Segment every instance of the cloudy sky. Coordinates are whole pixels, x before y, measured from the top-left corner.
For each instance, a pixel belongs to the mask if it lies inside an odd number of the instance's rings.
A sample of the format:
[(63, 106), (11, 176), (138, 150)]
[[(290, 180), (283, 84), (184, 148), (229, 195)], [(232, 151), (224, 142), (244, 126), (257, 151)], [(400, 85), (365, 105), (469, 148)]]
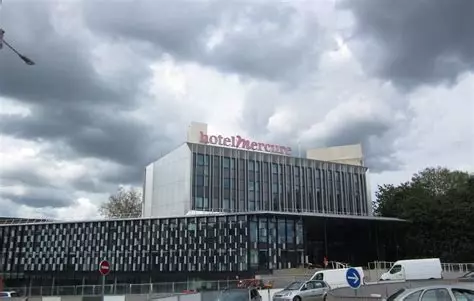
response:
[(115, 0), (4, 0), (0, 13), (0, 27), (5, 28), (5, 40), (36, 62), (36, 66), (27, 66), (5, 47), (0, 51), (0, 216), (44, 216), (60, 218), (88, 218), (97, 215), (97, 206), (121, 185), (141, 186), (143, 169), (145, 165), (184, 141), (187, 125), (192, 121), (208, 122), (210, 133), (243, 134), (253, 139), (295, 146), (299, 143), (302, 148), (362, 143), (371, 175), (372, 191), (380, 184), (408, 180), (411, 174), (427, 166), (440, 165), (455, 169), (474, 170), (474, 1), (468, 0), (310, 0), (282, 1), (244, 0), (240, 1), (190, 0)]

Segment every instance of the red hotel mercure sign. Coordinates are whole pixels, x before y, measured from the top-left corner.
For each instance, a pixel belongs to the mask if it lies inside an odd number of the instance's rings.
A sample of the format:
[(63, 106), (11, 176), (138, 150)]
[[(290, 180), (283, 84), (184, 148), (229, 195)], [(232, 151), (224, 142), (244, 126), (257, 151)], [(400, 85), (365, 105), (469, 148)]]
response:
[(291, 155), (291, 149), (290, 147), (271, 144), (252, 141), (247, 139), (243, 139), (240, 135), (227, 137), (220, 135), (208, 135), (200, 131), (200, 143), (207, 144), (216, 145), (235, 148), (249, 150), (280, 154), (287, 155)]

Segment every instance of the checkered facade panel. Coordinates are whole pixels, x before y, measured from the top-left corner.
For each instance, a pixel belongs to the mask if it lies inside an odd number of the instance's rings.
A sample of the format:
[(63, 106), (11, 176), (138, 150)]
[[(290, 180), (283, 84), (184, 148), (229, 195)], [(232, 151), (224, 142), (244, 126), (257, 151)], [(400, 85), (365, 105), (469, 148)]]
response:
[(303, 255), (302, 222), (293, 219), (239, 215), (218, 216), (122, 220), (64, 223), (47, 223), (4, 225), (0, 226), (0, 240), (1, 246), (0, 271), (15, 273), (61, 271), (97, 271), (99, 262), (104, 259), (110, 261), (112, 271), (121, 272), (160, 271), (165, 272), (230, 272), (261, 268), (274, 268), (281, 266), (295, 265)]

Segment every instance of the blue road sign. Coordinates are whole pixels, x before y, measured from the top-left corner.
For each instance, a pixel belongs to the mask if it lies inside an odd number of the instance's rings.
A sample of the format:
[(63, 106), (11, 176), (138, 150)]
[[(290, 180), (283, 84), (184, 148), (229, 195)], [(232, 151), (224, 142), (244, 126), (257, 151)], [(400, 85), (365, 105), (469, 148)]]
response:
[(354, 289), (358, 289), (361, 285), (362, 280), (361, 277), (360, 273), (354, 268), (348, 268), (346, 272), (346, 280), (350, 287)]

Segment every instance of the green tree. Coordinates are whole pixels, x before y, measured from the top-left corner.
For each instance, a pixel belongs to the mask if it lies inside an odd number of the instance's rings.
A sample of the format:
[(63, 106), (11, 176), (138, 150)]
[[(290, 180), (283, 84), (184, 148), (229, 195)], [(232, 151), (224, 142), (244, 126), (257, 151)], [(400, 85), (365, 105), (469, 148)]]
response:
[(142, 197), (141, 193), (137, 190), (132, 188), (130, 189), (126, 189), (120, 186), (115, 194), (110, 195), (108, 201), (104, 203), (100, 206), (99, 211), (100, 215), (110, 218), (127, 217), (140, 217), (142, 213)]
[(474, 214), (474, 178), (467, 173), (459, 171), (451, 171), (445, 168), (438, 167), (436, 168), (428, 168), (413, 175), (411, 181), (397, 185), (387, 185), (379, 186), (374, 206), (376, 215), (387, 217), (396, 217), (409, 221), (404, 239), (407, 256), (412, 257), (423, 257), (428, 256), (439, 257), (446, 261), (455, 262), (474, 261), (474, 223), (470, 222)]

